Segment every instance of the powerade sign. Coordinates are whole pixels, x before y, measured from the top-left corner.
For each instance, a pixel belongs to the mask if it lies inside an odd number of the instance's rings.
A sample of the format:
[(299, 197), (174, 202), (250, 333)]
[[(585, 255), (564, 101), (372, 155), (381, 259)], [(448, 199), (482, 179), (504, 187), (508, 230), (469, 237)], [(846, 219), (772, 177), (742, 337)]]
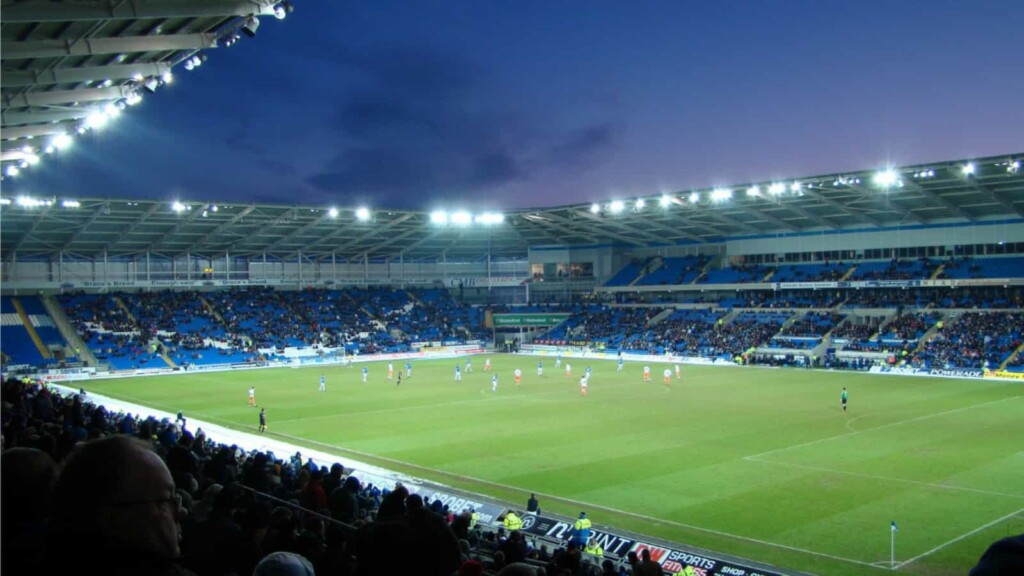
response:
[[(624, 557), (630, 552), (635, 552), (639, 557), (644, 549), (649, 551), (651, 558), (659, 563), (664, 571), (673, 575), (696, 576), (785, 576), (780, 573), (729, 562), (688, 551), (662, 547), (596, 530), (592, 530), (591, 534), (601, 546), (605, 554), (620, 558)], [(523, 526), (522, 531), (534, 536), (561, 541), (568, 540), (574, 524), (546, 517), (526, 514), (522, 516)]]
[(557, 326), (567, 319), (571, 315), (568, 313), (539, 313), (535, 314), (493, 314), (493, 320), (495, 328), (510, 327), (536, 327)]

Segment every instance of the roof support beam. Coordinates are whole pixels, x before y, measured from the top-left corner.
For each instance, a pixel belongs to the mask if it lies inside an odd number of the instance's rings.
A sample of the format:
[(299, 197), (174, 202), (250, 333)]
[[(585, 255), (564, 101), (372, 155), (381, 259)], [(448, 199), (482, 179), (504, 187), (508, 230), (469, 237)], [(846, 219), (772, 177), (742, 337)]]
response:
[(743, 206), (743, 210), (748, 210), (766, 219), (776, 225), (794, 232), (800, 231), (800, 228), (765, 211), (757, 207), (751, 203), (748, 203)]
[(31, 124), (48, 124), (56, 122), (63, 122), (83, 119), (99, 108), (68, 108), (67, 109), (46, 111), (47, 112), (4, 112), (0, 114), (5, 131), (4, 137), (8, 138), (7, 126), (15, 126)]
[(104, 246), (104, 251), (109, 252), (118, 244), (138, 229), (142, 225), (160, 208), (161, 204), (155, 201), (142, 215), (135, 219), (129, 227), (121, 231), (116, 239), (111, 241)]
[(113, 54), (139, 52), (190, 50), (217, 48), (217, 34), (195, 34), (100, 38), (84, 38), (77, 40), (50, 39), (21, 42), (12, 41), (0, 43), (0, 59), (5, 61), (22, 59), (43, 58), (57, 58), (67, 56), (88, 56), (100, 54)]
[(47, 216), (54, 205), (49, 205), (42, 208), (31, 226), (17, 242), (13, 250), (16, 254), (32, 236), (36, 229), (45, 221)]
[(18, 95), (5, 95), (3, 104), (7, 107), (53, 106), (68, 105), (78, 102), (88, 102), (117, 100), (128, 96), (134, 91), (127, 87), (121, 86), (114, 86), (106, 88), (98, 88), (41, 92), (35, 92)]
[[(878, 226), (879, 222), (871, 219), (860, 213), (854, 211), (840, 203), (828, 198), (823, 194), (805, 186), (802, 191), (806, 194), (838, 210), (852, 218), (873, 226)], [(780, 201), (780, 205), (798, 212), (813, 221), (816, 221), (833, 229), (837, 227), (819, 217), (814, 215), (798, 206), (793, 203), (784, 204)], [(864, 191), (862, 188), (848, 187), (859, 192), (863, 195)]]
[(229, 220), (221, 224), (202, 238), (198, 240), (194, 243), (196, 249), (203, 249), (207, 243), (218, 234), (222, 233), (225, 229), (229, 228), (241, 220), (249, 214), (255, 209), (255, 205), (249, 205), (235, 215)]
[(947, 199), (925, 187), (919, 185), (914, 181), (904, 178), (904, 186), (909, 189), (927, 196), (934, 201), (938, 203), (958, 216), (970, 221), (975, 221), (976, 219), (954, 204)]
[(60, 251), (65, 251), (71, 246), (87, 232), (89, 227), (101, 217), (108, 208), (108, 203), (99, 203), (94, 209), (89, 219), (79, 227), (77, 231), (61, 246)]
[[(383, 225), (379, 228), (369, 230), (356, 238), (338, 246), (330, 248), (332, 252), (343, 252), (348, 249), (363, 244), (366, 240), (376, 236), (383, 236), (388, 237), (385, 233), (402, 224), (413, 217), (414, 213), (407, 213), (394, 220)], [(319, 244), (324, 244), (327, 239), (337, 234), (333, 234), (330, 236), (309, 244), (307, 247)], [(412, 229), (416, 228), (415, 222)], [(337, 233), (341, 232), (340, 228)]]
[(20, 138), (31, 138), (48, 136), (53, 135), (66, 134), (69, 132), (67, 124), (46, 124), (45, 125), (17, 126), (8, 127), (4, 125), (3, 132), (3, 138), (6, 143)]
[(0, 75), (3, 85), (9, 88), (39, 86), (58, 84), (75, 84), (83, 82), (94, 81), (98, 78), (109, 79), (113, 81), (137, 78), (159, 77), (173, 69), (168, 62), (157, 62), (74, 68), (61, 68), (50, 70), (4, 70)]
[(972, 188), (981, 193), (1004, 208), (1009, 213), (1014, 213), (1020, 216), (1024, 216), (1024, 209), (1018, 207), (1003, 196), (978, 182), (973, 178), (969, 178), (968, 183)]
[(65, 3), (57, 6), (51, 1), (32, 0), (27, 2), (13, 3), (4, 7), (4, 22), (54, 22), (108, 20), (130, 20), (154, 18), (183, 18), (247, 16), (257, 14), (272, 14), (276, 0), (224, 0), (180, 1), (175, 2), (134, 0), (129, 2), (118, 1)]
[[(908, 218), (922, 224), (926, 223), (925, 219), (911, 210), (905, 209), (893, 203), (890, 198), (887, 190), (881, 199), (876, 195), (874, 202), (878, 203), (881, 201), (882, 206), (890, 211), (895, 212), (906, 218)], [(850, 188), (858, 191), (865, 195), (869, 195), (870, 191), (866, 190), (863, 186), (855, 184), (846, 184)]]

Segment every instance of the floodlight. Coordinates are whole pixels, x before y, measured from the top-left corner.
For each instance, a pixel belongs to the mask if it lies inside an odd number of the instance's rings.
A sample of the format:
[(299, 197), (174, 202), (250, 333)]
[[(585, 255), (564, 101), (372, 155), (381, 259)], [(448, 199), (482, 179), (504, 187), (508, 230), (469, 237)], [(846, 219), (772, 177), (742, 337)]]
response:
[(873, 180), (876, 185), (887, 188), (897, 183), (899, 177), (893, 170), (889, 169), (875, 174)]
[(711, 197), (712, 201), (721, 202), (730, 199), (732, 196), (732, 190), (725, 188), (717, 188), (712, 191)]
[(364, 222), (369, 220), (371, 215), (369, 209), (365, 207), (361, 207), (356, 210), (355, 214), (356, 218), (360, 221), (364, 221)]
[(663, 195), (660, 197), (659, 204), (664, 208), (665, 208), (669, 207), (672, 201), (671, 197), (667, 195)]
[(171, 206), (172, 210), (179, 213), (183, 212), (187, 209), (186, 205), (179, 201), (174, 201)]
[(613, 200), (609, 205), (609, 211), (612, 213), (619, 213), (623, 211), (625, 207), (624, 201), (619, 200)]
[(166, 72), (161, 76), (161, 80), (166, 84), (170, 84), (173, 83), (173, 74), (170, 72)]
[(451, 214), (450, 220), (453, 224), (462, 225), (466, 225), (471, 224), (473, 220), (472, 216), (469, 212), (463, 211), (458, 211)]
[(758, 197), (760, 194), (760, 188), (756, 185), (752, 185), (747, 190), (747, 197)]
[(333, 207), (329, 208), (328, 213), (329, 217), (334, 218), (338, 216), (339, 212), (337, 208), (336, 207)]
[(109, 120), (109, 116), (102, 112), (97, 111), (89, 114), (86, 119), (86, 125), (90, 128), (99, 129), (105, 126)]
[(962, 171), (963, 175), (968, 176), (974, 175), (975, 171), (975, 167), (973, 163), (968, 163), (962, 167)]
[(448, 220), (448, 216), (446, 212), (442, 210), (438, 210), (431, 213), (430, 218), (431, 222), (435, 224), (447, 224)]
[(20, 172), (19, 168), (18, 167), (13, 165), (9, 165), (5, 171), (7, 175), (8, 176), (12, 177), (17, 176)]
[(25, 156), (25, 161), (30, 165), (34, 165), (40, 163), (40, 157), (34, 153), (30, 153)]
[(277, 19), (284, 19), (290, 13), (294, 10), (294, 6), (289, 1), (285, 1), (277, 4), (273, 7), (274, 14)]
[(144, 83), (143, 86), (147, 91), (151, 92), (155, 92), (159, 85), (159, 81), (155, 78), (151, 78)]
[(770, 194), (776, 196), (780, 195), (785, 192), (786, 186), (782, 183), (772, 183), (768, 189)]
[(800, 182), (795, 182), (791, 184), (790, 189), (791, 192), (796, 193), (800, 192), (802, 186)]
[(600, 212), (601, 209), (599, 204), (595, 203), (591, 205), (590, 211), (595, 214)]
[(643, 209), (646, 205), (646, 201), (642, 198), (638, 198), (635, 203), (635, 210), (639, 211)]
[(260, 24), (260, 20), (253, 16), (248, 16), (245, 20), (241, 28), (242, 32), (251, 38), (255, 36)]
[(82, 204), (76, 200), (66, 199), (62, 201), (61, 205), (66, 208), (79, 208)]
[(489, 225), (501, 224), (504, 220), (504, 215), (500, 213), (487, 212), (480, 215), (476, 217), (475, 221), (480, 224)]
[(700, 196), (698, 192), (691, 192), (688, 198), (691, 204), (695, 204), (699, 202)]
[(67, 148), (72, 144), (73, 140), (69, 135), (65, 134), (60, 134), (53, 138), (52, 145), (58, 150), (62, 150)]

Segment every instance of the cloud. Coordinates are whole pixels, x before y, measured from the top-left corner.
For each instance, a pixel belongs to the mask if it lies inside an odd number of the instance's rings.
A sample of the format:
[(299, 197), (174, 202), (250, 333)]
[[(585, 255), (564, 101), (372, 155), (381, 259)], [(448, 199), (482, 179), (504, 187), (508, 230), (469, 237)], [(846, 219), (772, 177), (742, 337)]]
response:
[(617, 143), (617, 129), (608, 121), (560, 133), (549, 128), (550, 118), (528, 117), (480, 97), (488, 80), (476, 66), (452, 55), (423, 49), (381, 51), (358, 56), (348, 53), (333, 56), (333, 61), (363, 71), (371, 82), (360, 90), (343, 93), (325, 125), (337, 135), (328, 146), (334, 152), (320, 170), (305, 180), (316, 190), (343, 195), (374, 196), (396, 207), (424, 206), (431, 200), (470, 200), (508, 189), (509, 185), (526, 182), (543, 172), (587, 170)]
[(600, 160), (618, 143), (619, 129), (611, 123), (604, 123), (590, 126), (574, 131), (569, 134), (549, 149), (546, 154), (549, 164), (556, 167), (563, 166), (580, 168), (587, 167)]

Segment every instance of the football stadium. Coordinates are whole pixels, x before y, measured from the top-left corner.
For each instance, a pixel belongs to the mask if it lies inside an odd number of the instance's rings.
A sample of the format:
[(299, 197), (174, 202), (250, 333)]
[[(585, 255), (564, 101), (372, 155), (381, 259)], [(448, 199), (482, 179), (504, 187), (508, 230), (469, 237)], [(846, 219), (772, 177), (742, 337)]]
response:
[[(637, 195), (605, 201), (488, 211), (219, 200), (0, 195), (3, 393), (3, 568), (45, 572), (100, 558), (117, 574), (657, 574), (760, 576), (903, 574), (926, 576), (968, 574), (992, 543), (1024, 532), (1024, 150), (1005, 154)], [(153, 2), (98, 15), (79, 2), (55, 7), (4, 3), (3, 184), (100, 123), (96, 110), (113, 115), (162, 85), (171, 71), (200, 66), (207, 48), (235, 42), (291, 12), (289, 2), (217, 2), (204, 9)], [(138, 463), (152, 463), (164, 483), (152, 485)], [(170, 544), (148, 534), (163, 523), (171, 528)], [(111, 78), (114, 85), (83, 88), (80, 83)], [(110, 49), (133, 55), (111, 61)]]

